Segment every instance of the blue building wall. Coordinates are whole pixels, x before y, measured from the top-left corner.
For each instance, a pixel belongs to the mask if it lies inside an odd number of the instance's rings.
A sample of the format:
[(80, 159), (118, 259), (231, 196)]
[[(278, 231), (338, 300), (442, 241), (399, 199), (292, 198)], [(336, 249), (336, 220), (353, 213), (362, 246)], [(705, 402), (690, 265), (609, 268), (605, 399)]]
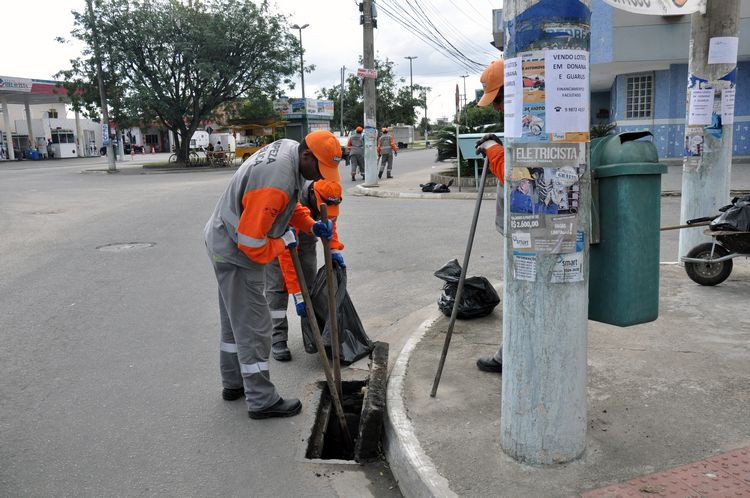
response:
[[(672, 64), (668, 70), (654, 71), (654, 88), (653, 117), (648, 119), (630, 120), (625, 119), (626, 103), (626, 79), (630, 74), (617, 75), (610, 94), (610, 100), (612, 108), (611, 120), (617, 122), (616, 132), (626, 131), (649, 130), (654, 134), (653, 140), (661, 157), (678, 157), (683, 155), (684, 143), (684, 126), (686, 115), (686, 93), (688, 68), (686, 64)], [(750, 62), (740, 61), (738, 66), (733, 143), (733, 155), (750, 155)], [(592, 108), (594, 103), (594, 94), (592, 94)]]
[(612, 61), (613, 53), (613, 7), (603, 2), (603, 0), (593, 0), (592, 4), (591, 25), (591, 45), (590, 60), (591, 64), (597, 64), (608, 63)]

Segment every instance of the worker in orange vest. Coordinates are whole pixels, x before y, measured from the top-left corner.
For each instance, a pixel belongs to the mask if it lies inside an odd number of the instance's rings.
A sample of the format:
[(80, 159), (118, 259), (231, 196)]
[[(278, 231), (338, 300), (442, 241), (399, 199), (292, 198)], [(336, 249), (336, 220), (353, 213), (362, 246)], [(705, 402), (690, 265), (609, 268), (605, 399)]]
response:
[[(496, 229), (504, 235), (504, 193), (503, 188), (505, 180), (504, 168), (505, 164), (504, 155), (504, 148), (500, 139), (494, 134), (486, 134), (476, 142), (476, 152), (485, 156), (488, 160), (490, 171), (498, 178), (498, 184), (496, 200)], [(492, 105), (495, 110), (500, 111), (504, 109), (504, 61), (501, 59), (491, 62), (479, 78), (483, 86), (484, 93), (477, 105), (484, 107)], [(477, 367), (482, 371), (502, 373), (502, 344), (493, 356), (481, 357), (477, 360)]]
[[(286, 315), (289, 295), (293, 296), (296, 312), (301, 317), (307, 316), (299, 284), (289, 252), (285, 250), (277, 259), (266, 267), (266, 295), (268, 299), (273, 326), (272, 355), (277, 361), (290, 361), (292, 356), (288, 346), (288, 323)], [(337, 230), (337, 219), (339, 215), (339, 205), (342, 199), (342, 187), (340, 183), (327, 180), (320, 180), (313, 182), (306, 182), (300, 195), (300, 203), (309, 210), (313, 219), (320, 219), (319, 205), (326, 204), (329, 218), (333, 224), (333, 235), (330, 242), (333, 264), (346, 268), (342, 253), (344, 246), (339, 240)], [(306, 284), (311, 290), (318, 268), (316, 250), (317, 238), (301, 232), (299, 236), (298, 253)], [(314, 343), (309, 337), (303, 337), (305, 350), (311, 353), (316, 351)]]
[(392, 135), (389, 134), (389, 129), (384, 127), (382, 130), (382, 134), (377, 143), (377, 151), (380, 162), (380, 166), (378, 176), (378, 178), (381, 178), (387, 163), (387, 178), (393, 178), (392, 173), (393, 157), (397, 155), (397, 148), (394, 142)]
[(305, 180), (326, 179), (340, 183), (338, 164), (341, 159), (341, 148), (338, 140), (330, 131), (319, 130), (308, 134), (301, 143), (287, 139), (282, 139), (262, 148), (245, 161), (233, 176), (204, 229), (204, 239), (213, 265), (219, 288), (219, 306), (221, 327), (220, 366), (223, 388), (222, 397), (229, 401), (245, 397), (250, 418), (257, 419), (294, 416), (302, 410), (299, 399), (283, 399), (270, 379), (268, 358), (271, 351), (272, 325), (269, 307), (265, 294), (265, 266), (298, 244), (295, 230), (330, 239), (333, 235), (332, 223), (312, 220), (309, 210), (298, 202)]

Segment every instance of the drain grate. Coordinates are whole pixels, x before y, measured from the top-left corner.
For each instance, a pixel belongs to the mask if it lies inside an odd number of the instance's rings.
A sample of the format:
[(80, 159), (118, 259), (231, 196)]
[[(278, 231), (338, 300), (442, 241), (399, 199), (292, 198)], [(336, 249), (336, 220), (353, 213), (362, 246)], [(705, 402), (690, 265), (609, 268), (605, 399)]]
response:
[(120, 252), (124, 251), (133, 250), (146, 249), (155, 246), (156, 244), (152, 242), (127, 242), (125, 243), (113, 243), (99, 246), (95, 249), (106, 252)]

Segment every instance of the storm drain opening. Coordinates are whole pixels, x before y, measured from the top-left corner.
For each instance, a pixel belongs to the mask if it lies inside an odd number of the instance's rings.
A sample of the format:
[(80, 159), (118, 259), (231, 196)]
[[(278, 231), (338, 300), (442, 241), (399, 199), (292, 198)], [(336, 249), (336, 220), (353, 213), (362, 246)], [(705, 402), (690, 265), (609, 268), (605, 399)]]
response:
[(325, 460), (354, 461), (360, 463), (376, 460), (380, 457), (380, 447), (385, 409), (385, 399), (387, 379), (388, 343), (376, 342), (370, 357), (370, 370), (366, 380), (342, 381), (342, 405), (351, 439), (354, 443), (354, 448), (347, 448), (326, 382), (320, 382), (316, 384), (318, 402), (310, 438), (305, 453), (305, 458), (313, 460)]

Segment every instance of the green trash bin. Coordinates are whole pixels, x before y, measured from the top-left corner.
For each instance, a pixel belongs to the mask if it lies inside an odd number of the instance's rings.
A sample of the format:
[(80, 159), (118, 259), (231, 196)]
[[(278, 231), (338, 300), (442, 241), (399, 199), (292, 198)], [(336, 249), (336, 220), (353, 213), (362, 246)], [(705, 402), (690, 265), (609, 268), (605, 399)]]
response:
[(591, 145), (592, 193), (592, 236), (590, 253), (589, 319), (620, 326), (628, 326), (655, 320), (658, 316), (659, 291), (660, 231), (661, 175), (667, 172), (667, 166), (659, 163), (656, 148), (652, 142), (639, 140), (652, 134), (645, 131), (622, 133), (595, 139)]

